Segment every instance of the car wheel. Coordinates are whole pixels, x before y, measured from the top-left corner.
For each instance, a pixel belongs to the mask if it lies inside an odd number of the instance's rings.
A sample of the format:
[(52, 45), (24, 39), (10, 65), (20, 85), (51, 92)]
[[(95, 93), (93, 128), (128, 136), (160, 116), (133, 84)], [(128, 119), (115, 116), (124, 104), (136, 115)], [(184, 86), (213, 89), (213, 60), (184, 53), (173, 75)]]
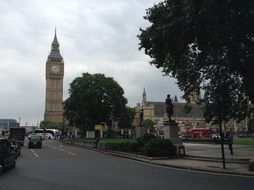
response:
[(17, 167), (16, 166), (16, 159), (15, 159), (13, 164), (12, 167), (13, 168)]
[(2, 167), (2, 171), (4, 172), (9, 168), (5, 166), (3, 162)]
[(0, 175), (3, 173), (4, 169), (2, 165), (0, 165)]

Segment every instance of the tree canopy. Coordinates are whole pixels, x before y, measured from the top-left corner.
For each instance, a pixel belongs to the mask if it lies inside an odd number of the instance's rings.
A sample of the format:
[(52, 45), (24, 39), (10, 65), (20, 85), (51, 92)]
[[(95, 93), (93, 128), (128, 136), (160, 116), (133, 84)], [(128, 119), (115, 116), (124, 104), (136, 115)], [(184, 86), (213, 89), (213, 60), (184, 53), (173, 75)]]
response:
[(148, 119), (147, 119), (143, 121), (142, 126), (142, 127), (146, 127), (150, 129), (151, 130), (154, 125), (154, 122), (152, 120)]
[(254, 132), (254, 119), (253, 118), (249, 120), (248, 123), (248, 130)]
[(142, 30), (138, 37), (140, 40), (140, 49), (144, 48), (146, 54), (152, 58), (150, 63), (158, 68), (162, 68), (164, 73), (172, 76), (176, 78), (179, 88), (186, 93), (183, 97), (187, 98), (189, 92), (202, 89), (204, 91), (205, 115), (206, 121), (217, 120), (220, 114), (223, 120), (227, 121), (233, 118), (240, 120), (244, 119), (247, 114), (248, 101), (254, 102), (254, 41), (254, 1), (250, 0), (241, 1), (236, 0), (166, 0), (148, 9), (144, 18), (152, 24), (148, 27)]
[(56, 123), (48, 121), (41, 121), (40, 124), (40, 128), (51, 129), (62, 129), (63, 127), (63, 123)]
[(124, 96), (124, 92), (120, 85), (110, 77), (106, 77), (102, 74), (95, 74), (83, 73), (81, 77), (77, 77), (70, 85), (69, 92), (70, 96), (65, 102), (64, 106), (65, 112), (65, 116), (69, 121), (70, 125), (74, 125), (79, 128), (87, 130), (91, 130), (94, 129), (94, 125), (97, 124), (104, 123), (111, 124), (113, 118), (116, 121), (122, 121), (122, 117), (126, 115), (126, 105), (127, 101)]
[(132, 126), (132, 122), (134, 118), (135, 114), (135, 112), (134, 108), (126, 107), (122, 113), (119, 121), (118, 127), (122, 129), (130, 129)]

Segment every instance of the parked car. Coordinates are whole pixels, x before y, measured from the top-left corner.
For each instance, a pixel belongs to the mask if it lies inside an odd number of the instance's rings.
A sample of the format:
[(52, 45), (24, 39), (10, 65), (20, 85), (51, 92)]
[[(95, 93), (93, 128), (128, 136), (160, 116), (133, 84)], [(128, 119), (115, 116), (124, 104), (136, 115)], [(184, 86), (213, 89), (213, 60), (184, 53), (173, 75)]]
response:
[(0, 138), (0, 172), (1, 174), (4, 170), (12, 168), (15, 168), (16, 164), (16, 154), (11, 144), (8, 140), (9, 139), (4, 138)]
[(179, 139), (185, 141), (189, 140), (189, 137), (185, 135), (179, 135)]
[(15, 152), (16, 156), (16, 158), (21, 155), (21, 144), (20, 143), (16, 143), (12, 142), (11, 145), (12, 150)]
[(220, 135), (221, 134), (212, 134), (211, 136), (214, 142), (219, 142), (221, 138)]
[(30, 135), (28, 138), (28, 148), (37, 147), (38, 148), (42, 148), (42, 137), (39, 135)]

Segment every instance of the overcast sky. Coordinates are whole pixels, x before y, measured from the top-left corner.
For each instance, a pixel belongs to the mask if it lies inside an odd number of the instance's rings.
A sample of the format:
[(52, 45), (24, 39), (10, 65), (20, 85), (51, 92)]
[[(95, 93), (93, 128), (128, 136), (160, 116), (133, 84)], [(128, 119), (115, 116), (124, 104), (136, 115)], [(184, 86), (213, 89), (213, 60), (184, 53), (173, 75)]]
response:
[(164, 77), (160, 70), (149, 64), (149, 57), (144, 54), (144, 50), (138, 51), (138, 44), (139, 42), (137, 36), (140, 27), (144, 28), (150, 24), (143, 19), (146, 9), (161, 1), (159, 0), (44, 0), (1, 0), (0, 3), (0, 80), (0, 118), (12, 118), (17, 120), (21, 117), (21, 124), (35, 125), (43, 119), (45, 104), (45, 65), (48, 54), (50, 50), (54, 35), (54, 28), (57, 27), (57, 35), (60, 46), (60, 51), (64, 59), (65, 65), (64, 88), (64, 99), (68, 98), (68, 93), (69, 85), (74, 78), (80, 76), (83, 72), (96, 73), (102, 73), (109, 77), (113, 77), (125, 91), (125, 96), (128, 100), (128, 105), (134, 106), (142, 100), (143, 87), (147, 93), (147, 99), (150, 101), (164, 101), (168, 93), (179, 97), (183, 94), (178, 88), (174, 79), (168, 77)]

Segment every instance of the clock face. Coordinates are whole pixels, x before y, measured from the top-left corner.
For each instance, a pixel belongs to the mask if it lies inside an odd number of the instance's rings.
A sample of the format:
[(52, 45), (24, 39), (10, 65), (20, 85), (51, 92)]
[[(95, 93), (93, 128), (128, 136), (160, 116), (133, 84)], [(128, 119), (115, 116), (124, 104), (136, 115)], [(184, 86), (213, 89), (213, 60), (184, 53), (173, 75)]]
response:
[(60, 68), (59, 65), (52, 65), (51, 70), (53, 73), (59, 73), (60, 72)]

